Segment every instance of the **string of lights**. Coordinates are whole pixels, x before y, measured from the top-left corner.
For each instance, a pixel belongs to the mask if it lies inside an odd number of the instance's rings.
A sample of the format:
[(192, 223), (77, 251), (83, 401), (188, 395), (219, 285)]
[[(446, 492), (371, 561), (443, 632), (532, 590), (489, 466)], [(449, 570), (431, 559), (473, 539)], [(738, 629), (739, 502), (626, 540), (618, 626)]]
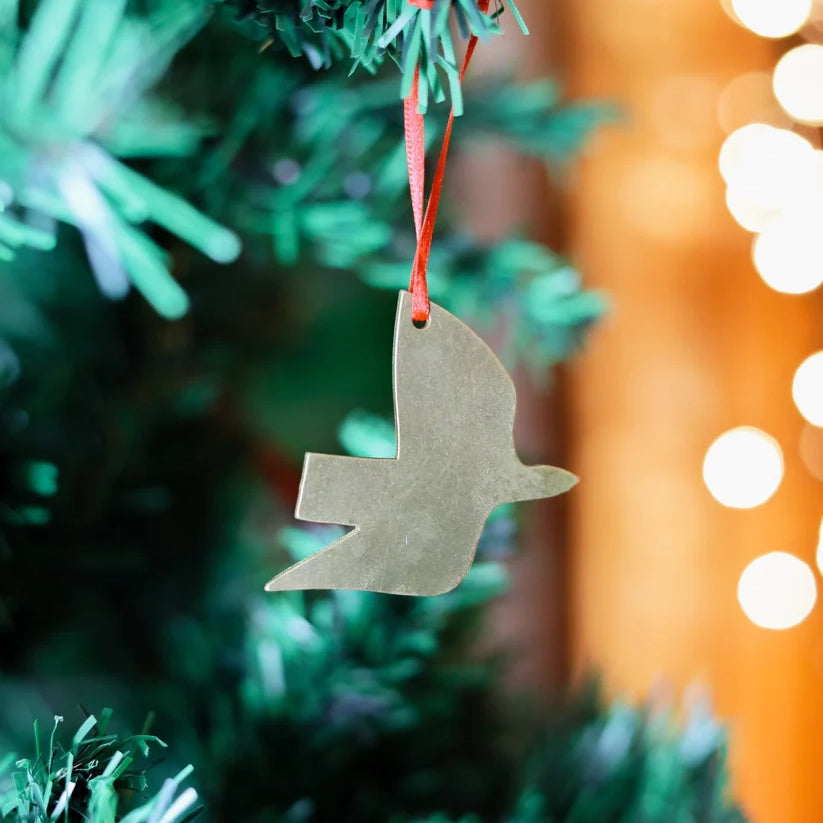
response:
[[(793, 38), (771, 73), (752, 72), (732, 80), (720, 96), (719, 116), (728, 133), (719, 155), (719, 171), (726, 184), (726, 203), (732, 216), (743, 229), (752, 233), (752, 258), (755, 270), (771, 289), (789, 295), (806, 295), (823, 285), (823, 243), (819, 242), (823, 219), (823, 155), (818, 127), (823, 126), (823, 2), (816, 0), (720, 0), (725, 10), (737, 23), (762, 37), (776, 39)], [(718, 503), (733, 508), (748, 509), (765, 504), (779, 489), (785, 472), (781, 445), (766, 432), (745, 425), (723, 432), (708, 448), (702, 469), (705, 484)], [(738, 599), (745, 614), (756, 625), (771, 629), (785, 629), (799, 624), (811, 613), (817, 598), (817, 581), (809, 564), (790, 553), (777, 551), (759, 556), (746, 567), (739, 580)], [(814, 456), (823, 425), (823, 350), (810, 354), (796, 369), (790, 392), (798, 411), (807, 422), (800, 440), (800, 455), (810, 472), (823, 482), (823, 473)], [(819, 570), (823, 573), (823, 525), (822, 521), (816, 559)], [(751, 122), (739, 123), (741, 109), (748, 112)]]

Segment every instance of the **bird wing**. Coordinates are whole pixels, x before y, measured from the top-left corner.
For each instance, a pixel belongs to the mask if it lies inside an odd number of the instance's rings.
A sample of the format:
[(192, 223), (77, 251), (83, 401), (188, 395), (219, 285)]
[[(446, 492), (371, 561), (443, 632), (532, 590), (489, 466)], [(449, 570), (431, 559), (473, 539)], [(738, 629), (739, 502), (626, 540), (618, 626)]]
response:
[(513, 427), (516, 396), (512, 380), (493, 352), (473, 330), (440, 306), (432, 303), (430, 320), (425, 329), (416, 329), (411, 320), (411, 293), (400, 291), (395, 329), (393, 382), (399, 458), (419, 446), (432, 452), (447, 451), (458, 432), (461, 440), (481, 448), (513, 450)]
[(320, 523), (331, 523), (352, 526), (361, 526), (368, 518), (373, 517), (376, 505), (390, 485), (397, 468), (397, 459), (378, 459), (307, 453), (305, 457), (295, 513), (298, 519)]

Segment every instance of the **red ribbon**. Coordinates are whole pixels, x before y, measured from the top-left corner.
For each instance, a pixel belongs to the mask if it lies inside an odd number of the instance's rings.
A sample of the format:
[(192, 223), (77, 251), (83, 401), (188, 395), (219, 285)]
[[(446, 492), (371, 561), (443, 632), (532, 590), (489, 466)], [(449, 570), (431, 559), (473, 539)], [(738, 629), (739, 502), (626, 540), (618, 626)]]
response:
[[(423, 209), (425, 184), (425, 140), (423, 115), (418, 112), (419, 98), (419, 67), (416, 67), (411, 92), (404, 101), (404, 127), (410, 191), (417, 239), (417, 247), (410, 280), (409, 290), (412, 294), (412, 320), (417, 323), (424, 323), (428, 321), (430, 313), (427, 279), (427, 269), (433, 238), (434, 228), (441, 195), (446, 163), (455, 117), (453, 107), (450, 113), (425, 213)], [(459, 77), (461, 85), (477, 44), (478, 37), (473, 34), (469, 40)], [(433, 0), (407, 0), (411, 4), (423, 9), (432, 9)], [(484, 14), (488, 12), (490, 0), (477, 0), (479, 10)]]

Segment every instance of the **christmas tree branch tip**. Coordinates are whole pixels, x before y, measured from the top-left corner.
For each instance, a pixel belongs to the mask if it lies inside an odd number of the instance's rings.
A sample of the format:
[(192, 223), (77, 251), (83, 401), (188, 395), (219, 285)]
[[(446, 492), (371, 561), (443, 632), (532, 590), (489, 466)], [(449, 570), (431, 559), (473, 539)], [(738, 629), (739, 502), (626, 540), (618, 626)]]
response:
[(48, 737), (44, 739), (38, 721), (34, 722), (34, 754), (19, 758), (14, 753), (0, 754), (0, 815), (5, 823), (51, 823), (55, 821), (88, 821), (92, 823), (143, 823), (150, 820), (159, 823), (182, 823), (194, 819), (201, 810), (196, 789), (182, 786), (192, 772), (191, 765), (164, 781), (158, 792), (150, 793), (146, 770), (151, 747), (166, 747), (157, 737), (146, 734), (123, 736), (107, 732), (112, 710), (104, 709), (99, 718), (89, 714), (75, 731), (67, 748), (60, 741), (60, 728), (65, 718), (56, 714)]
[(353, 71), (360, 66), (372, 74), (388, 59), (399, 67), (402, 73), (401, 96), (408, 96), (417, 67), (420, 79), (420, 109), (425, 112), (430, 97), (437, 103), (449, 98), (457, 113), (462, 112), (462, 99), (454, 31), (464, 40), (474, 36), (484, 41), (502, 31), (501, 22), (504, 12), (508, 12), (522, 33), (528, 35), (528, 28), (514, 0), (497, 0), (489, 13), (480, 12), (477, 0), (435, 0), (431, 3), (414, 3), (407, 0), (308, 0), (297, 5), (290, 0), (224, 0), (224, 5), (263, 40), (264, 48), (279, 44), (295, 57), (306, 58), (315, 69), (328, 68), (337, 62), (350, 61)]

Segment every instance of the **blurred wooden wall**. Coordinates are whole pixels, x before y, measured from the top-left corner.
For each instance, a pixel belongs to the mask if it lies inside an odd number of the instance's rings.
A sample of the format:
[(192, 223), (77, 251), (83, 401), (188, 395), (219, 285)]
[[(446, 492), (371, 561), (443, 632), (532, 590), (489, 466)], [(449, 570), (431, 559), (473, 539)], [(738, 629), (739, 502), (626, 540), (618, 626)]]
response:
[[(516, 689), (523, 687), (553, 694), (565, 687), (569, 674), (567, 560), (567, 500), (564, 496), (527, 504), (519, 508), (518, 552), (506, 560), (512, 583), (510, 595), (496, 604), (488, 638), (489, 647), (508, 650), (507, 671), (509, 685)], [(545, 242), (555, 249), (563, 247), (566, 232), (565, 203), (547, 176), (541, 160), (522, 156), (502, 139), (487, 135), (471, 138), (467, 152), (451, 154), (446, 185), (450, 193), (461, 205), (461, 216), (472, 233), (489, 243), (518, 234)], [(505, 21), (505, 35), (480, 44), (466, 82), (481, 85), (496, 76), (526, 80), (547, 75), (549, 62), (560, 52), (554, 40), (560, 33), (545, 14), (544, 0), (525, 6), (522, 0), (517, 5), (529, 10), (530, 37), (524, 37), (510, 18)], [(543, 386), (519, 369), (513, 375), (517, 386), (516, 445), (525, 462), (567, 465), (565, 414), (560, 382), (550, 377)], [(485, 330), (492, 347), (499, 348), (499, 331)]]
[[(803, 424), (791, 401), (793, 369), (809, 354), (823, 346), (822, 296), (789, 297), (771, 292), (755, 274), (750, 257), (750, 238), (727, 214), (716, 159), (723, 136), (716, 117), (719, 90), (739, 73), (774, 66), (778, 47), (735, 26), (716, 0), (536, 0), (526, 5), (535, 29), (551, 32), (552, 63), (561, 60), (568, 90), (574, 97), (611, 97), (625, 106), (626, 121), (596, 138), (573, 181), (568, 245), (588, 284), (610, 294), (612, 314), (593, 336), (586, 353), (569, 371), (571, 455), (565, 463), (583, 478), (571, 497), (569, 600), (572, 661), (577, 672), (593, 666), (603, 672), (610, 692), (643, 698), (664, 681), (677, 693), (692, 682), (706, 683), (731, 731), (734, 787), (755, 823), (819, 823), (823, 814), (823, 601), (801, 627), (771, 633), (750, 625), (736, 602), (738, 575), (754, 557), (781, 548), (813, 564), (823, 503), (820, 485), (798, 459), (798, 442)], [(721, 432), (740, 424), (756, 425), (776, 437), (783, 447), (787, 470), (780, 490), (765, 506), (747, 511), (723, 509), (709, 494), (702, 483), (701, 468), (706, 448)]]

